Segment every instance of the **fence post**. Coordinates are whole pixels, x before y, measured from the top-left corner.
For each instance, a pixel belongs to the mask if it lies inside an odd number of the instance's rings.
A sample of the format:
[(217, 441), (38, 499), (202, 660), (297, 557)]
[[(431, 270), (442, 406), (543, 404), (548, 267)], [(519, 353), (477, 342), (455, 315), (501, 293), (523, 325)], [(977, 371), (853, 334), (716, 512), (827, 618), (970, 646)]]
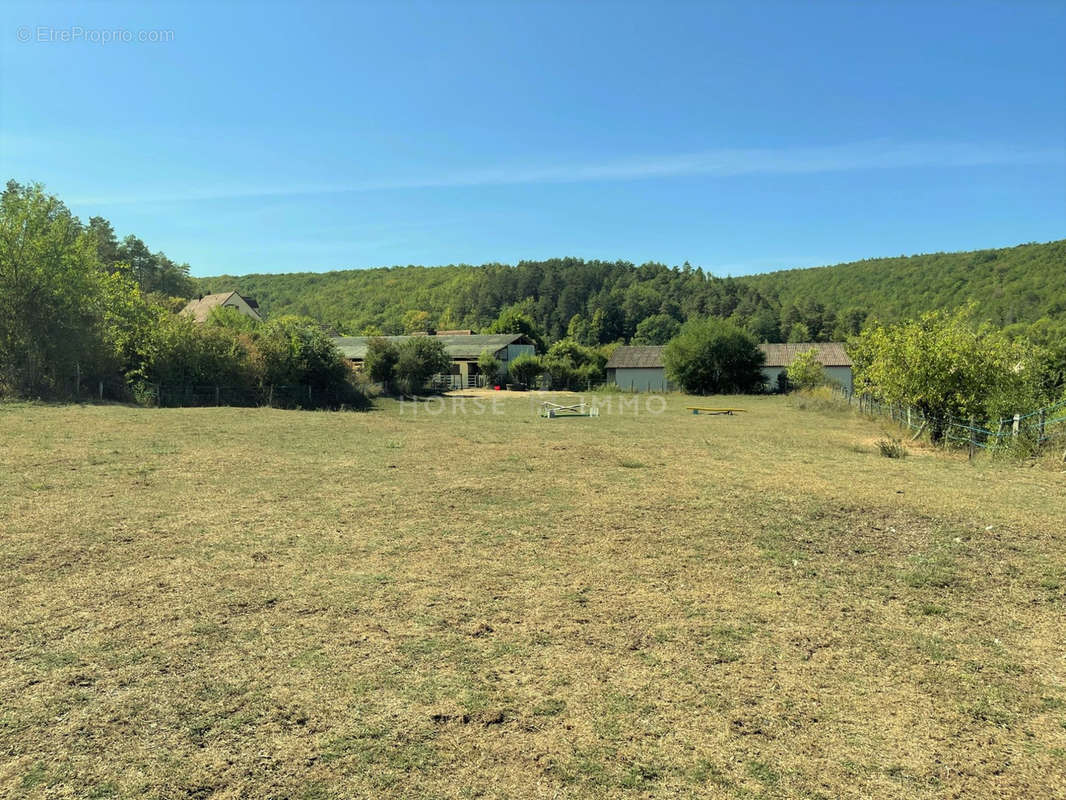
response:
[(1020, 427), (1020, 414), (1016, 414), (1013, 416), (1012, 433), (1012, 437), (1017, 437)]
[(215, 391), (216, 406), (221, 406), (220, 399), (220, 387), (216, 384)]
[(312, 405), (312, 388), (311, 384), (308, 384), (307, 390), (308, 398), (308, 402), (309, 406)]
[(103, 401), (104, 389), (104, 384), (102, 380), (98, 384), (99, 394), (99, 398), (101, 402)]
[(76, 398), (80, 398), (80, 363), (76, 363), (76, 377), (75, 392)]
[(1038, 430), (1038, 444), (1043, 442), (1045, 438), (1046, 412), (1046, 408), (1042, 408), (1039, 413)]

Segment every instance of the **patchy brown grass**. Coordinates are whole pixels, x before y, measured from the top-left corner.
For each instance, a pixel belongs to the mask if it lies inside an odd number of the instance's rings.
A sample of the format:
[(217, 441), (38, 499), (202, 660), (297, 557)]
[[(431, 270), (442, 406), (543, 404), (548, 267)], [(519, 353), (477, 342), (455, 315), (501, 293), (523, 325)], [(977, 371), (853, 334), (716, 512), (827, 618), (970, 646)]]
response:
[(1062, 473), (938, 455), (886, 460), (876, 450), (879, 428), (850, 414), (794, 409), (779, 399), (725, 398), (751, 412), (733, 417), (691, 416), (676, 395), (661, 416), (615, 406), (595, 419), (539, 419), (525, 397), (508, 397), (482, 414), (387, 403), (366, 415), (231, 409), (166, 410), (0, 404), (0, 795), (35, 797), (282, 798), (380, 797), (1061, 797), (1066, 796), (1066, 492)]

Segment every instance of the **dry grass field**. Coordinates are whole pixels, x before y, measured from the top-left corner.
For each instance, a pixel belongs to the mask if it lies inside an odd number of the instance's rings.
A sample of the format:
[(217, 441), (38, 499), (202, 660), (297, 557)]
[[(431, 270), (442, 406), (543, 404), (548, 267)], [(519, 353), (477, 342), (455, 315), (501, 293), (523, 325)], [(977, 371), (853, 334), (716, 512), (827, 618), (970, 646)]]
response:
[(880, 424), (843, 412), (800, 410), (781, 398), (715, 398), (751, 409), (735, 417), (691, 416), (676, 395), (661, 414), (618, 404), (597, 419), (536, 418), (528, 398), (509, 397), (479, 410), (470, 399), (419, 407), (386, 401), (364, 414), (216, 408), (183, 410), (0, 404), (0, 796), (34, 798), (677, 797), (1062, 798), (1066, 788), (1066, 473), (918, 451), (900, 460), (879, 455)]

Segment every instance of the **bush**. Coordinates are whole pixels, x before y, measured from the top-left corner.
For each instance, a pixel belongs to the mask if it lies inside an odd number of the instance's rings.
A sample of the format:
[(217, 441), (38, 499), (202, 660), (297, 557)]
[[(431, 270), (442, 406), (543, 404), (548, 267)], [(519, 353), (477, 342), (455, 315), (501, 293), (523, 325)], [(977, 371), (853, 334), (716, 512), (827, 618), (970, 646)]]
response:
[(425, 336), (416, 336), (403, 342), (398, 348), (398, 357), (395, 368), (395, 375), (405, 391), (410, 394), (419, 394), (425, 390), (433, 375), (450, 372), (451, 361), (442, 342), (436, 338)]
[(160, 309), (154, 325), (150, 328), (146, 337), (139, 343), (138, 366), (128, 376), (132, 384), (143, 383), (172, 386), (221, 386), (254, 390), (260, 382), (260, 366), (254, 361), (249, 340), (224, 327), (197, 324), (188, 317), (173, 315)]
[(549, 377), (551, 389), (572, 389), (578, 382), (578, 372), (570, 358), (546, 358), (542, 362), (545, 374)]
[(907, 455), (907, 451), (901, 440), (892, 438), (878, 440), (877, 444), (881, 455), (888, 458), (903, 458)]
[(554, 343), (542, 360), (543, 371), (549, 376), (552, 388), (567, 389), (586, 389), (592, 384), (598, 384), (604, 380), (607, 357), (601, 348), (588, 347), (571, 338), (567, 338)]
[(764, 356), (753, 337), (732, 323), (717, 318), (693, 318), (682, 327), (681, 333), (666, 345), (663, 356), (667, 377), (691, 394), (732, 393), (757, 392), (763, 387), (762, 367)]
[(492, 351), (486, 349), (479, 355), (478, 364), (479, 370), (488, 386), (495, 385), (500, 376), (503, 371), (503, 364), (494, 355)]
[(281, 386), (290, 385), (307, 385), (324, 392), (333, 389), (338, 389), (344, 384), (349, 382), (349, 369), (343, 357), (328, 336), (312, 322), (292, 316), (284, 316), (264, 324), (255, 343), (258, 350), (262, 382), (267, 385)]
[(366, 373), (373, 382), (381, 383), (386, 392), (394, 378), (395, 370), (399, 357), (399, 350), (394, 343), (382, 337), (378, 336), (371, 339), (368, 343), (363, 365)]
[(533, 386), (538, 378), (544, 371), (544, 366), (540, 358), (526, 354), (522, 354), (512, 360), (509, 366), (509, 373), (514, 381), (524, 386), (529, 387)]
[(796, 391), (790, 397), (789, 404), (796, 409), (827, 412), (840, 412), (847, 411), (849, 407), (842, 397), (827, 386), (823, 385), (814, 389)]
[[(313, 324), (290, 316), (258, 325), (250, 335), (224, 325), (202, 324), (160, 310), (159, 318), (139, 346), (137, 368), (127, 373), (134, 398), (142, 404), (168, 403), (177, 397), (181, 403), (204, 402), (205, 389), (210, 402), (249, 405), (267, 402), (292, 407), (365, 408), (368, 404), (366, 393), (357, 383), (357, 378), (328, 337)], [(163, 387), (163, 396), (157, 396), (155, 387)]]

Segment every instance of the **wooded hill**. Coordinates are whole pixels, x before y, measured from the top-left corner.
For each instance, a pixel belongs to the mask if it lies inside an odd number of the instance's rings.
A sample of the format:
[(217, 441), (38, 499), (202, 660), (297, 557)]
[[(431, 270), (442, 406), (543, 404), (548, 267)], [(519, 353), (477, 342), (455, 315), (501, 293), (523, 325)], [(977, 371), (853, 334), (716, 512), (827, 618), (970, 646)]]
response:
[(1034, 322), (1042, 318), (1066, 319), (1066, 239), (1042, 244), (1024, 244), (1009, 248), (871, 259), (825, 267), (779, 271), (740, 279), (785, 304), (802, 304), (813, 297), (832, 309), (853, 306), (867, 308), (884, 322), (915, 316), (931, 309), (960, 307), (972, 300), (978, 303), (979, 315), (1000, 326), (1021, 322)]
[(508, 306), (521, 303), (550, 340), (570, 336), (588, 345), (632, 338), (652, 345), (675, 329), (673, 324), (698, 314), (730, 318), (764, 341), (839, 339), (855, 333), (869, 319), (890, 322), (936, 308), (951, 309), (975, 302), (978, 318), (1004, 326), (1061, 330), (1066, 323), (1066, 240), (1000, 249), (873, 259), (839, 265), (733, 278), (716, 278), (695, 267), (561, 259), (505, 265), (422, 267), (414, 266), (328, 272), (211, 277), (198, 280), (204, 292), (235, 289), (256, 298), (266, 313), (307, 315), (342, 333), (380, 332), (393, 333), (423, 329), (485, 328)]

